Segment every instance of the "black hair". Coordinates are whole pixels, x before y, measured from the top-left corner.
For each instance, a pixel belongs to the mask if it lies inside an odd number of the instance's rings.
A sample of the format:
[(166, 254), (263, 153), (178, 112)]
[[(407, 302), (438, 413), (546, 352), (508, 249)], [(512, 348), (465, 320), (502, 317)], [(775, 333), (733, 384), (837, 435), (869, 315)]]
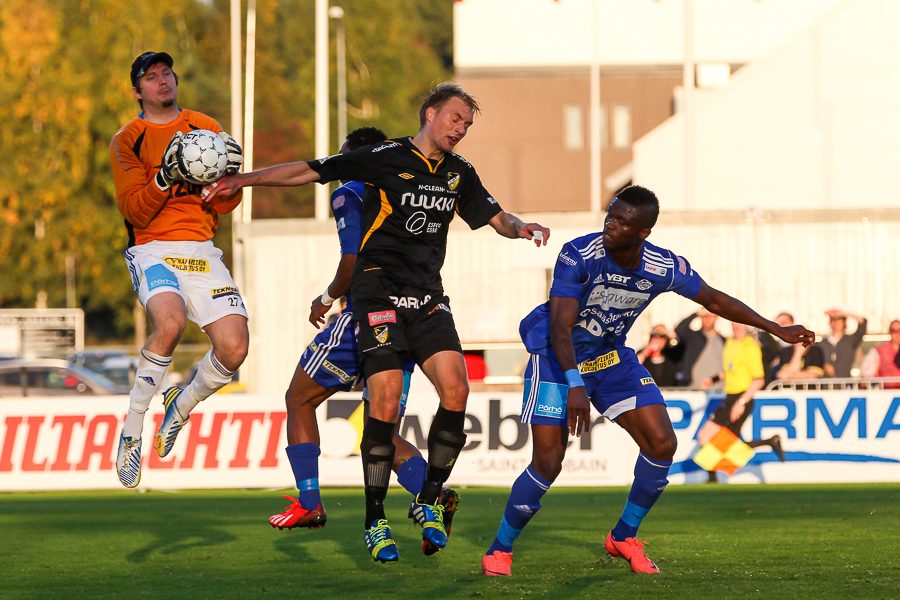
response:
[(363, 127), (353, 131), (346, 136), (346, 145), (348, 152), (361, 147), (381, 142), (387, 139), (386, 134), (380, 130), (374, 127)]
[(451, 98), (456, 97), (463, 101), (474, 113), (480, 113), (480, 108), (475, 98), (460, 85), (454, 82), (443, 82), (432, 87), (431, 94), (424, 101), (419, 111), (420, 129), (424, 127), (426, 123), (426, 113), (429, 108), (434, 107), (438, 110)]
[(659, 215), (659, 201), (656, 195), (651, 191), (641, 186), (635, 185), (626, 188), (617, 194), (614, 200), (619, 200), (639, 210), (639, 212), (646, 228), (649, 229), (655, 226)]

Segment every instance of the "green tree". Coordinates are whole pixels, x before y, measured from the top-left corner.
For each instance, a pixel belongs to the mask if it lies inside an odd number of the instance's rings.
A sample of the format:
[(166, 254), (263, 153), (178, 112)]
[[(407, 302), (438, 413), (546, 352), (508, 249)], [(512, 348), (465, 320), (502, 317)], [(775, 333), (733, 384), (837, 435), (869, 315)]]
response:
[[(432, 84), (450, 78), (445, 53), (437, 52), (451, 39), (451, 1), (423, 2), (412, 0), (332, 0), (331, 4), (343, 7), (346, 36), (348, 131), (364, 126), (380, 127), (391, 138), (418, 132), (417, 110)], [(314, 21), (314, 0), (258, 0), (258, 14), (254, 164), (255, 168), (314, 158), (314, 106), (315, 98)], [(260, 188), (254, 191), (253, 218), (294, 217), (312, 217), (314, 213), (313, 189)], [(336, 65), (336, 24), (330, 20), (329, 46), (331, 122), (330, 140), (335, 144), (337, 132)], [(434, 22), (439, 16), (444, 19), (441, 23)]]
[[(134, 56), (147, 47), (179, 47), (188, 51), (199, 44), (211, 7), (194, 1), (151, 10), (145, 3), (128, 4), (119, 0), (6, 0), (0, 7), (0, 119), (4, 123), (0, 137), (6, 159), (0, 165), (0, 255), (4, 256), (0, 292), (0, 306), (33, 306), (44, 293), (49, 307), (66, 306), (66, 258), (75, 259), (77, 305), (104, 318), (103, 326), (108, 334), (122, 334), (131, 327), (134, 297), (122, 256), (127, 238), (109, 173), (108, 146), (113, 133), (139, 111), (130, 93), (129, 68)], [(181, 73), (208, 72), (195, 59), (186, 61)]]
[[(66, 306), (66, 260), (74, 260), (76, 305), (86, 310), (89, 326), (95, 336), (119, 336), (131, 334), (135, 297), (122, 256), (127, 240), (109, 169), (108, 148), (112, 135), (139, 112), (128, 75), (133, 58), (147, 50), (168, 51), (175, 59), (179, 78), (179, 105), (204, 111), (230, 130), (230, 79), (229, 0), (171, 0), (149, 3), (126, 0), (3, 0), (0, 4), (0, 146), (4, 159), (0, 164), (0, 307), (32, 307), (44, 295), (48, 307)], [(417, 131), (416, 109), (431, 84), (449, 77), (446, 46), (450, 29), (450, 0), (423, 3), (412, 0), (344, 0), (347, 33), (349, 129), (372, 124), (397, 137)], [(258, 0), (255, 155), (256, 167), (313, 158), (314, 112), (314, 0)], [(254, 193), (254, 218), (312, 216), (313, 189), (260, 189)], [(217, 244), (229, 252), (231, 218), (222, 218)], [(332, 140), (336, 136), (336, 119), (332, 119)]]

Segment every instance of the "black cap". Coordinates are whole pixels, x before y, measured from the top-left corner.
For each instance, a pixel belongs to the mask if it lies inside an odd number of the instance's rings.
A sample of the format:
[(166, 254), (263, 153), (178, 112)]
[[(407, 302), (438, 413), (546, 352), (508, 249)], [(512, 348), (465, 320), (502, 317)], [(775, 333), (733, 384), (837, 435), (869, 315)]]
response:
[(158, 62), (165, 62), (171, 69), (175, 63), (169, 54), (162, 52), (154, 52), (150, 51), (142, 54), (136, 58), (131, 67), (131, 80), (133, 87), (136, 87), (138, 78), (144, 75), (149, 67)]

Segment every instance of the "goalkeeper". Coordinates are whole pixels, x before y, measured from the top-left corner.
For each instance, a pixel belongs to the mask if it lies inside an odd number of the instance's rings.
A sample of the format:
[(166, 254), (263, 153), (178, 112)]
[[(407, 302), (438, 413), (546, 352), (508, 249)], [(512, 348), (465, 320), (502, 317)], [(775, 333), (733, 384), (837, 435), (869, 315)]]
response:
[(217, 231), (219, 214), (227, 214), (240, 203), (241, 193), (219, 197), (216, 202), (203, 203), (200, 196), (201, 186), (185, 181), (175, 159), (183, 133), (196, 129), (206, 129), (219, 133), (229, 150), (227, 173), (237, 173), (243, 161), (241, 149), (215, 120), (203, 114), (177, 106), (178, 78), (173, 69), (174, 60), (167, 53), (147, 52), (137, 57), (131, 67), (132, 92), (142, 111), (114, 135), (110, 147), (110, 159), (118, 205), (129, 239), (125, 257), (135, 290), (154, 328), (142, 349), (128, 412), (120, 437), (116, 465), (119, 480), (125, 487), (137, 487), (141, 476), (141, 448), (144, 415), (172, 360), (172, 355), (190, 318), (208, 334), (213, 348), (203, 357), (196, 375), (186, 388), (172, 387), (164, 393), (165, 417), (153, 443), (160, 457), (166, 456), (194, 406), (231, 381), (247, 354), (249, 337), (246, 309), (234, 281), (222, 261), (222, 253), (211, 241)]

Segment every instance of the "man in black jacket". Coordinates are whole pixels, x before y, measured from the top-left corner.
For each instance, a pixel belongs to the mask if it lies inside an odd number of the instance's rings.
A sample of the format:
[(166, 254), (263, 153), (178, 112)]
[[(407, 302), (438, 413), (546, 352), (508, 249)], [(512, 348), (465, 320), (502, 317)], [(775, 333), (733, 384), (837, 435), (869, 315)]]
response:
[[(702, 308), (685, 318), (675, 329), (679, 345), (683, 346), (683, 356), (680, 369), (676, 376), (676, 385), (684, 387), (700, 387), (709, 388), (719, 383), (719, 374), (722, 364), (722, 353), (724, 348), (725, 338), (715, 330), (715, 324), (718, 316)], [(695, 331), (690, 327), (696, 318), (701, 318), (701, 328)]]

